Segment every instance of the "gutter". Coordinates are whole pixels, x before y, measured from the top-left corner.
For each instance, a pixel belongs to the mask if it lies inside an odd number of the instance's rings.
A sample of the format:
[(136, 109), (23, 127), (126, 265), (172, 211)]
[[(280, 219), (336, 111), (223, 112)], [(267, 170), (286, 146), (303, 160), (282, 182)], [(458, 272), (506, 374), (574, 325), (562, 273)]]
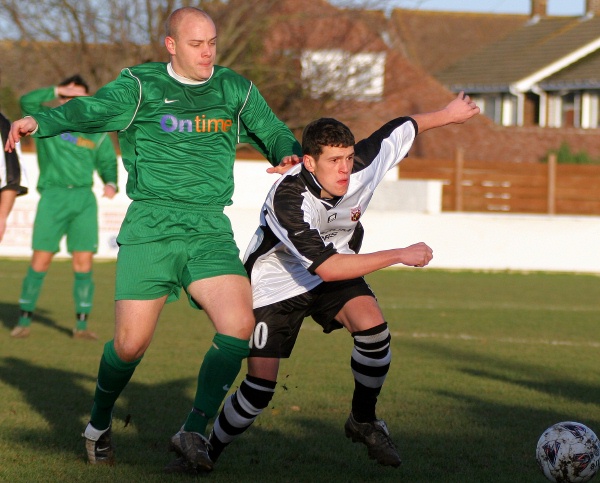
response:
[(533, 84), (531, 87), (531, 91), (535, 94), (539, 96), (540, 100), (539, 115), (539, 127), (546, 127), (547, 123), (547, 114), (548, 116), (547, 107), (547, 99), (548, 97), (547, 92), (540, 88), (538, 84)]
[(523, 126), (524, 122), (524, 102), (525, 96), (523, 92), (519, 90), (515, 85), (509, 85), (509, 92), (517, 98), (517, 126)]

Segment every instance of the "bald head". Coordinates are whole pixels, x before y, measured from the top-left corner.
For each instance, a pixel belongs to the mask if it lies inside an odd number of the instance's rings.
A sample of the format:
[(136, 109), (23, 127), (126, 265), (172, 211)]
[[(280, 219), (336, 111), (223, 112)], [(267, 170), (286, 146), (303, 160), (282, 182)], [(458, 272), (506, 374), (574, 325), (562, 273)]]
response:
[(186, 7), (173, 11), (166, 23), (166, 30), (165, 45), (170, 55), (171, 66), (176, 74), (192, 81), (205, 81), (212, 76), (216, 53), (217, 35), (214, 23), (208, 14), (198, 8)]
[(191, 19), (200, 19), (215, 24), (209, 15), (201, 9), (194, 7), (183, 7), (172, 12), (167, 19), (165, 25), (166, 36), (178, 39), (179, 29), (184, 20)]

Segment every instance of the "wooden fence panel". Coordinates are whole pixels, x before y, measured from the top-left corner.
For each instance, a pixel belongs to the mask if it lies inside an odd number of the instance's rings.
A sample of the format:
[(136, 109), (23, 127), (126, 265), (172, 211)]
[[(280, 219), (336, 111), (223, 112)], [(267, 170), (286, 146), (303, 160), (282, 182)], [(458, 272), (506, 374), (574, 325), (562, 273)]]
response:
[(443, 181), (442, 211), (540, 213), (586, 215), (600, 215), (600, 165), (557, 165), (554, 159), (547, 164), (537, 163), (521, 163), (486, 161), (463, 161), (461, 152), (457, 152), (456, 160), (422, 159), (407, 158), (400, 163), (399, 174), (401, 179), (437, 179)]

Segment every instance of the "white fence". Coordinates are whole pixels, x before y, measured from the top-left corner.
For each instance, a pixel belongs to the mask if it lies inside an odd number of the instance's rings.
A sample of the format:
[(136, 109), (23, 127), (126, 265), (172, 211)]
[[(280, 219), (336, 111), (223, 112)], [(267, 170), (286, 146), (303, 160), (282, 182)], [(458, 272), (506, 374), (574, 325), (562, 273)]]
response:
[[(506, 214), (441, 213), (441, 183), (433, 181), (400, 181), (390, 178), (381, 185), (362, 221), (366, 231), (362, 252), (406, 246), (419, 241), (427, 242), (435, 252), (430, 267), (452, 269), (581, 272), (600, 274), (600, 217), (549, 216)], [(258, 223), (260, 205), (277, 175), (266, 174), (267, 162), (236, 162), (235, 171), (236, 187), (233, 206), (225, 210), (232, 221), (238, 246), (243, 253)], [(37, 180), (37, 167), (34, 155), (26, 154), (24, 160), (30, 180), (30, 193), (18, 199), (9, 220), (8, 229), (4, 239), (0, 244), (0, 257), (30, 257), (31, 232), (38, 196), (34, 186)], [(99, 202), (100, 241), (97, 258), (115, 258), (117, 251), (115, 239), (129, 202), (125, 194), (126, 175), (121, 167), (119, 182), (120, 192), (114, 200), (101, 199), (101, 182), (96, 183), (95, 188)], [(57, 257), (68, 256), (63, 246)]]

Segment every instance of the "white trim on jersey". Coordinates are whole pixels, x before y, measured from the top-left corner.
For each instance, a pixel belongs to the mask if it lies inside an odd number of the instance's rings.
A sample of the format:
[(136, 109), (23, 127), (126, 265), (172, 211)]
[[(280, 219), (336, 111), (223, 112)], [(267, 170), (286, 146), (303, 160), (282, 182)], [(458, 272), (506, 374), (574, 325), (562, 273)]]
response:
[(241, 114), (244, 109), (248, 103), (253, 86), (253, 82), (251, 80), (250, 83), (247, 93), (246, 97), (237, 115), (237, 142), (239, 145), (240, 141), (240, 132), (242, 123), (241, 120)]
[(139, 89), (138, 101), (134, 112), (131, 119), (126, 127), (121, 130), (120, 132), (126, 131), (131, 125), (134, 121), (138, 111), (139, 111), (141, 105), (142, 97), (142, 85), (141, 81), (138, 77), (133, 74), (129, 68), (126, 68), (121, 71), (123, 72), (127, 72), (138, 83)]

